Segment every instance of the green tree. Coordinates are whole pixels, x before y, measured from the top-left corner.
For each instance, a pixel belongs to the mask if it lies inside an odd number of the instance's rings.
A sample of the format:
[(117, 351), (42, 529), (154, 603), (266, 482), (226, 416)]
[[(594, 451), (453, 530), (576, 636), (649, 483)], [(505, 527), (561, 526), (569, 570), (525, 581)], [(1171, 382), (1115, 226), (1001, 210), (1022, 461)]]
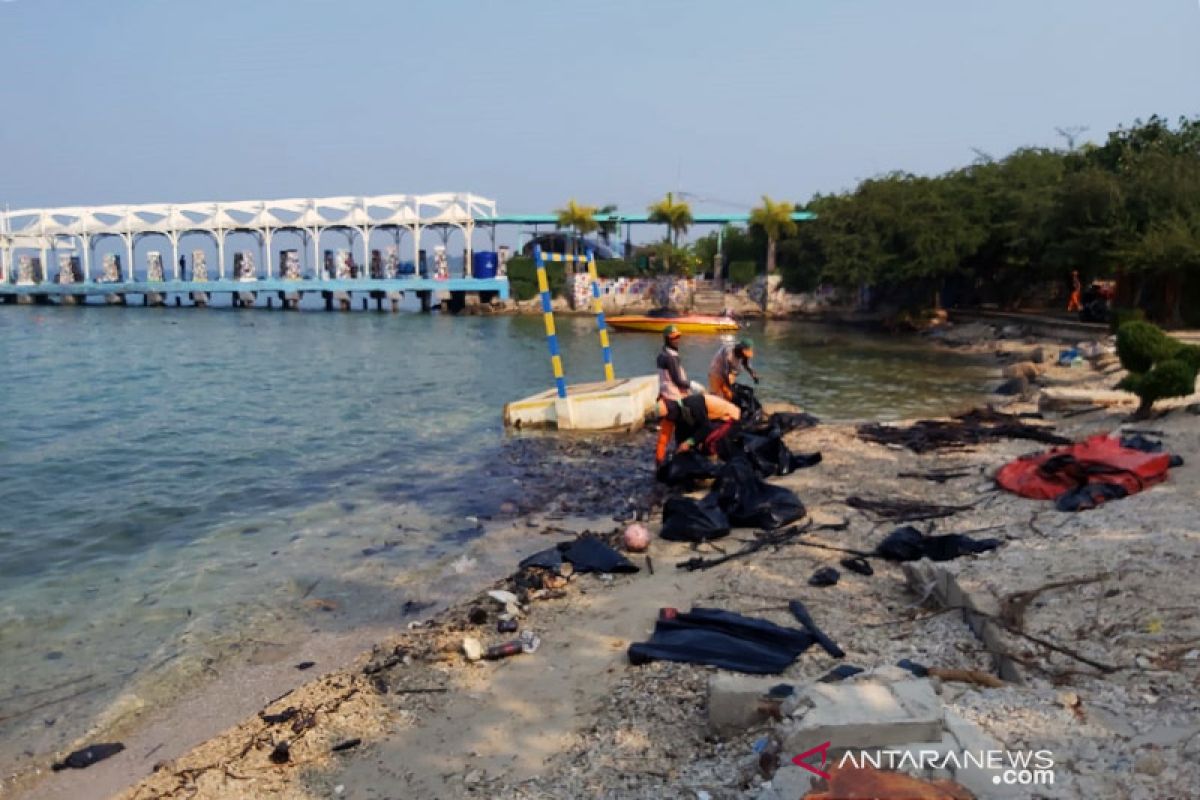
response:
[[(690, 206), (686, 201), (675, 201), (672, 193), (668, 193), (665, 198), (652, 205), (648, 209), (650, 222), (666, 224), (667, 230), (666, 243), (673, 247), (663, 250), (669, 260), (671, 249), (679, 247), (679, 240), (693, 222), (693, 217)], [(670, 272), (670, 264), (667, 260), (663, 267)]]
[(666, 224), (667, 228), (667, 240), (678, 246), (680, 239), (686, 232), (693, 222), (693, 217), (690, 206), (686, 201), (675, 201), (672, 193), (668, 193), (665, 198), (652, 205), (648, 209), (650, 222)]
[(767, 237), (766, 266), (768, 275), (776, 272), (776, 250), (778, 241), (783, 237), (796, 235), (797, 226), (792, 217), (795, 208), (791, 203), (772, 200), (768, 195), (762, 195), (762, 205), (752, 209), (749, 221), (750, 225), (761, 229)]
[(595, 231), (600, 227), (595, 218), (597, 211), (596, 207), (580, 205), (572, 197), (564, 208), (556, 210), (558, 228), (569, 228), (575, 231), (577, 238), (573, 239), (571, 251), (572, 255), (576, 254), (578, 238)]

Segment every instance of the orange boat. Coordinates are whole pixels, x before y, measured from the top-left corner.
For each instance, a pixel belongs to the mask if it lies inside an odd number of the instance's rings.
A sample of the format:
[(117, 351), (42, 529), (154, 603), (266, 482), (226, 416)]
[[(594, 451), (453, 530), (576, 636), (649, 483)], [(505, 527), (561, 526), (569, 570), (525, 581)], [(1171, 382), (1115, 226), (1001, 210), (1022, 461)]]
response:
[(607, 324), (615, 329), (652, 332), (661, 332), (669, 325), (673, 325), (683, 334), (710, 334), (731, 332), (739, 330), (739, 324), (731, 317), (680, 313), (664, 309), (657, 309), (642, 315), (625, 315), (606, 318)]

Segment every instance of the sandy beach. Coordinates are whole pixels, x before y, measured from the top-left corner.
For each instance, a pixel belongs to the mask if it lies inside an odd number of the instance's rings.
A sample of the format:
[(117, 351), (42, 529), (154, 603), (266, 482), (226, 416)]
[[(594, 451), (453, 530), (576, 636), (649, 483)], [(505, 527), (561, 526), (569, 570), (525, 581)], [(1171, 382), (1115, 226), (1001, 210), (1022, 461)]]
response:
[[(527, 595), (520, 627), (542, 637), (536, 653), (469, 663), (460, 652), (466, 635), (489, 645), (512, 637), (495, 631), (499, 606), (485, 591), (517, 588), (511, 577), (479, 571), (462, 601), (416, 617), (352, 660), (352, 642), (328, 642), (313, 672), (296, 672), (297, 653), (280, 654), (252, 680), (233, 675), (220, 686), (238, 702), (215, 704), (211, 691), (159, 724), (142, 728), (125, 741), (126, 752), (89, 768), (54, 773), (37, 782), (27, 797), (216, 798), (562, 797), (789, 798), (773, 769), (762, 770), (752, 744), (775, 734), (770, 718), (720, 736), (709, 727), (711, 667), (658, 662), (632, 667), (625, 654), (630, 644), (648, 638), (660, 608), (714, 607), (795, 626), (787, 601), (801, 599), (819, 626), (847, 652), (839, 662), (813, 646), (779, 678), (803, 687), (843, 662), (873, 671), (906, 658), (930, 667), (1007, 675), (993, 686), (947, 679), (935, 681), (942, 706), (1008, 748), (1048, 749), (1054, 753), (1055, 784), (1037, 789), (1045, 797), (1188, 797), (1200, 780), (1200, 700), (1195, 571), (1200, 567), (1200, 536), (1194, 518), (1200, 439), (1198, 419), (1178, 401), (1151, 422), (1127, 423), (1130, 406), (1099, 407), (1084, 413), (1046, 411), (1040, 423), (1073, 440), (1104, 431), (1149, 430), (1185, 462), (1161, 485), (1076, 515), (996, 490), (992, 476), (1008, 460), (1046, 446), (1019, 438), (924, 453), (863, 440), (853, 425), (822, 425), (787, 435), (794, 452), (821, 451), (823, 463), (770, 481), (795, 490), (807, 507), (812, 528), (796, 541), (696, 572), (676, 567), (687, 559), (733, 552), (755, 536), (747, 529), (700, 550), (655, 538), (647, 556), (633, 553), (636, 575), (572, 575), (563, 586)], [(818, 566), (837, 566), (842, 554), (819, 546), (869, 551), (897, 524), (845, 503), (850, 496), (962, 507), (922, 528), (1001, 538), (999, 550), (940, 563), (895, 564), (876, 559), (871, 577), (844, 571), (836, 586), (815, 589), (806, 582)], [(489, 564), (500, 565), (588, 531), (615, 543), (626, 522), (558, 498), (538, 509), (488, 523), (488, 534), (471, 546), (489, 548)], [(1002, 621), (1022, 594), (1020, 625), (984, 643), (955, 606), (947, 610), (933, 584), (952, 580), (984, 617)], [(1038, 385), (1107, 390), (1119, 377), (1103, 357), (1090, 367), (1039, 367)], [(648, 464), (638, 478), (634, 507), (649, 509), (647, 524), (657, 534), (663, 491), (647, 480)], [(986, 342), (974, 345), (1010, 361), (1031, 342)], [(644, 431), (620, 445), (625, 462), (641, 449), (649, 461), (651, 435)], [(1012, 413), (1037, 411), (1037, 389), (1004, 409)]]

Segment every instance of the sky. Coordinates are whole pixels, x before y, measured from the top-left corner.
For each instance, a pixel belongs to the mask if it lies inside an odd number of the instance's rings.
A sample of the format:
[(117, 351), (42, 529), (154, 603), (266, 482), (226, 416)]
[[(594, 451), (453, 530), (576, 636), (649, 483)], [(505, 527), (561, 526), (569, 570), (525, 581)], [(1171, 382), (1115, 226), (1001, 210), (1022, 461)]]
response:
[(543, 0), (404, 2), (393, 0), (0, 0), (0, 202), (14, 209), (45, 206), (467, 191), (496, 199), (501, 213), (548, 213), (569, 199), (637, 212), (669, 190), (686, 192), (697, 211), (746, 211), (762, 195), (802, 202), (815, 193), (847, 189), (863, 178), (894, 170), (931, 174), (1024, 146), (1062, 146), (1055, 128), (1087, 127), (1080, 140), (1102, 140), (1109, 129), (1155, 113), (1171, 118), (1200, 113), (1200, 4), (1195, 0), (745, 0)]

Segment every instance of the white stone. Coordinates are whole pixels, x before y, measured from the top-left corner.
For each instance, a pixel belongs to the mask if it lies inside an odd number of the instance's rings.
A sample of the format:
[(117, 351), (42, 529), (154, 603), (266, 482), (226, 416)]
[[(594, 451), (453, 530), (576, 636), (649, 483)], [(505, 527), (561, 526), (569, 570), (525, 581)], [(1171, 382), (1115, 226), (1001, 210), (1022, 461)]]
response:
[(784, 751), (803, 752), (826, 741), (832, 742), (834, 749), (851, 749), (877, 747), (924, 741), (937, 741), (941, 740), (942, 720), (941, 704), (928, 680), (909, 680), (888, 685), (877, 682), (863, 682), (844, 684), (816, 684), (807, 688), (804, 695), (813, 707), (785, 728)]
[[(774, 775), (770, 784), (771, 800), (798, 800), (811, 791), (818, 777), (807, 770), (790, 763), (785, 763)], [(767, 800), (761, 793), (760, 800)]]
[(1180, 725), (1161, 725), (1133, 738), (1130, 743), (1132, 747), (1136, 748), (1148, 745), (1153, 745), (1159, 747), (1172, 747), (1193, 737), (1200, 736), (1200, 726), (1192, 725), (1188, 726)]
[(764, 697), (771, 688), (781, 683), (780, 678), (714, 673), (708, 681), (708, 717), (710, 729), (723, 736), (735, 735), (761, 722), (766, 718), (760, 709)]
[(1139, 757), (1135, 763), (1134, 767), (1134, 771), (1138, 773), (1153, 776), (1158, 776), (1164, 771), (1167, 765), (1162, 756), (1153, 752), (1151, 752)]
[(466, 658), (470, 661), (478, 661), (482, 658), (483, 650), (481, 642), (477, 639), (473, 637), (465, 637), (462, 642), (462, 650)]

